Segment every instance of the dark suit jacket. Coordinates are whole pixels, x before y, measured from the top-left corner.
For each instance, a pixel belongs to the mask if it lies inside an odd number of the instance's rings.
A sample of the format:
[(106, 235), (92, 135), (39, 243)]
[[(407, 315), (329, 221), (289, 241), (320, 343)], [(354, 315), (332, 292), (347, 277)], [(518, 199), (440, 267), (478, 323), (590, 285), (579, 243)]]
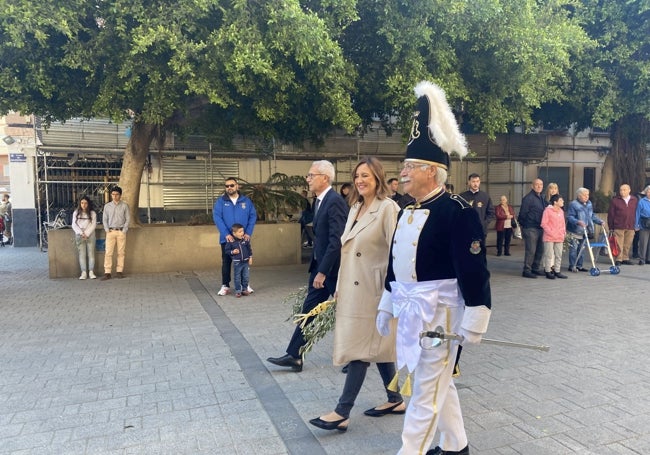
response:
[(342, 197), (331, 188), (324, 197), (313, 220), (314, 239), (314, 243), (309, 271), (314, 271), (322, 273), (329, 277), (337, 277), (340, 263), (341, 237), (344, 230), (348, 213), (348, 206)]

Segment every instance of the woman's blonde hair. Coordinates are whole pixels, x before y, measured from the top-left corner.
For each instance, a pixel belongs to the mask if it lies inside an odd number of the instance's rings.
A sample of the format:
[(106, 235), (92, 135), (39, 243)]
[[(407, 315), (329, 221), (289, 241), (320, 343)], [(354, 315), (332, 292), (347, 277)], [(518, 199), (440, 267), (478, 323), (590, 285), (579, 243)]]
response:
[(546, 200), (550, 200), (552, 190), (556, 190), (556, 193), (554, 194), (559, 194), (559, 188), (557, 184), (557, 183), (552, 182), (548, 184), (546, 191)]

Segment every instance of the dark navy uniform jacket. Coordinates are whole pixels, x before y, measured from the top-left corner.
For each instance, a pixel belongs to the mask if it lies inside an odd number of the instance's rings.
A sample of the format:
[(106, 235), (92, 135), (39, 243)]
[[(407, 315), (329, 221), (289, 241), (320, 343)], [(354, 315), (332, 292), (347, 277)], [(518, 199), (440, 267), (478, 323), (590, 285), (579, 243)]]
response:
[[(416, 250), (416, 269), (417, 281), (429, 281), (456, 278), (466, 306), (485, 306), (491, 309), (491, 295), (485, 251), (483, 229), (477, 213), (467, 202), (457, 195), (443, 193), (421, 203), (419, 210), (430, 210), (430, 213), (421, 231)], [(392, 263), (393, 259), (392, 248), (396, 246), (393, 240), (385, 285), (386, 290), (391, 291), (390, 282), (395, 280)], [(411, 210), (409, 205), (399, 213), (398, 218), (408, 217)]]

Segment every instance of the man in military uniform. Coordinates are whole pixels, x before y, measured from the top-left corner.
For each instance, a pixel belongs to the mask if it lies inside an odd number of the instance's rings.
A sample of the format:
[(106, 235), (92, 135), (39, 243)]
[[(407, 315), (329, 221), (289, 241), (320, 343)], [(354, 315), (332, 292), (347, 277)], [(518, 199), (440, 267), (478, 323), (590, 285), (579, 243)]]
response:
[[(413, 378), (413, 390), (403, 425), (401, 455), (469, 455), (469, 449), (458, 398), (452, 375), (459, 345), (454, 342), (444, 342), (440, 346), (425, 350), (420, 347), (418, 335), (422, 330), (433, 330), (440, 325), (445, 331), (464, 335), (464, 343), (479, 343), (487, 328), (491, 311), (491, 294), (485, 256), (482, 252), (485, 246), (482, 225), (475, 210), (461, 198), (445, 191), (450, 152), (454, 151), (462, 157), (467, 153), (466, 144), (441, 89), (430, 82), (421, 82), (415, 89), (418, 102), (404, 165), (400, 175), (405, 191), (415, 198), (415, 202), (400, 213), (390, 255), (385, 289), (380, 302), (376, 328), (384, 336), (388, 334), (389, 320), (398, 316), (397, 343), (398, 369), (405, 367)], [(437, 429), (440, 433), (439, 445), (429, 451)]]

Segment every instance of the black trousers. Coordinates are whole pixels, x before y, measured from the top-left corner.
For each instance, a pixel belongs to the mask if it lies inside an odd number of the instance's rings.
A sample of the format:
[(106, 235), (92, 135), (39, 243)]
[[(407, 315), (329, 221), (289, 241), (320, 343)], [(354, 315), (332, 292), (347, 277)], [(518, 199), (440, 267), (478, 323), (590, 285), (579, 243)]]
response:
[[(369, 363), (358, 360), (348, 363), (348, 370), (344, 387), (337, 406), (335, 412), (345, 418), (348, 418), (351, 410), (359, 393), (365, 379)], [(402, 401), (401, 395), (397, 392), (389, 391), (387, 388), (390, 382), (394, 378), (396, 372), (394, 363), (391, 362), (387, 363), (377, 363), (377, 367), (382, 379), (387, 395), (389, 403), (397, 403)]]
[(507, 254), (509, 253), (510, 246), (513, 230), (512, 228), (508, 228), (501, 231), (497, 231), (497, 252), (500, 253), (503, 251)]
[[(310, 311), (320, 303), (326, 301), (336, 290), (336, 277), (327, 276), (324, 283), (324, 288), (320, 289), (313, 288), (313, 283), (314, 279), (317, 274), (317, 268), (314, 264), (314, 271), (310, 273), (307, 295), (302, 307), (302, 313), (306, 313)], [(300, 358), (300, 349), (305, 343), (301, 327), (297, 325), (287, 348), (285, 352), (295, 358)], [(306, 323), (308, 325), (314, 318), (309, 318)]]
[(232, 258), (229, 254), (226, 253), (225, 248), (225, 243), (221, 243), (222, 259), (222, 285), (229, 286), (231, 278), (231, 274)]
[(528, 272), (535, 271), (543, 271), (542, 262), (543, 250), (544, 246), (543, 239), (543, 230), (540, 228), (522, 228), (525, 251), (524, 256), (524, 266), (523, 270)]

